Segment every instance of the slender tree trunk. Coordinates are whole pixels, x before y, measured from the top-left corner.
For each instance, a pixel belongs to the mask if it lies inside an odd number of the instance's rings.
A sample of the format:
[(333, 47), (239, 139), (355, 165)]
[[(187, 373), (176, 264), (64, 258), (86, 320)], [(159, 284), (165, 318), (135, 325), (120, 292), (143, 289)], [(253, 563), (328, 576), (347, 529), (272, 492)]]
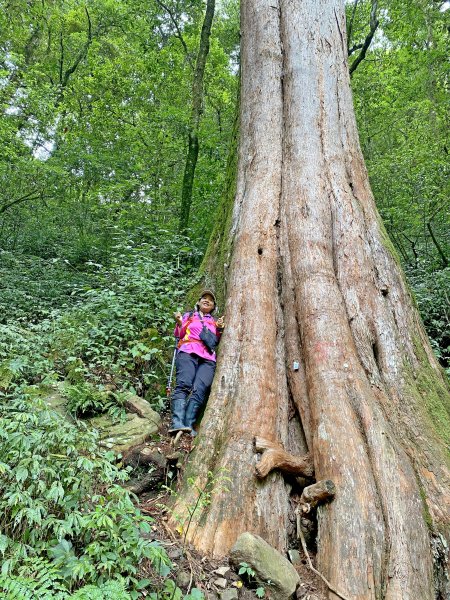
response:
[(196, 62), (192, 90), (192, 108), (188, 136), (188, 150), (183, 179), (179, 230), (183, 234), (188, 228), (192, 198), (194, 180), (199, 151), (199, 129), (202, 112), (204, 83), (204, 75), (207, 57), (209, 53), (211, 28), (214, 15), (215, 5), (215, 0), (207, 0), (207, 5), (201, 33), (199, 49)]
[(437, 250), (442, 262), (442, 267), (445, 268), (447, 267), (449, 263), (448, 259), (434, 234), (430, 221), (428, 221), (427, 224), (427, 228), (430, 234), (432, 240)]
[(253, 475), (257, 458), (251, 445), (255, 435), (279, 444), (291, 454), (312, 454), (317, 480), (331, 479), (336, 485), (336, 500), (318, 509), (318, 567), (330, 582), (354, 600), (427, 600), (447, 594), (445, 539), (449, 540), (450, 499), (448, 443), (450, 426), (449, 391), (428, 342), (393, 249), (376, 210), (359, 144), (349, 82), (343, 0), (301, 1), (243, 0), (241, 5), (242, 55), (241, 117), (237, 189), (229, 232), (230, 269), (227, 282), (226, 329), (222, 339), (217, 373), (189, 471), (196, 484), (184, 487), (175, 507), (175, 514), (186, 515), (209, 476), (227, 470), (229, 492), (213, 494), (210, 503), (202, 506), (186, 534), (198, 549), (223, 556), (242, 531), (256, 532), (281, 551), (288, 545), (290, 488), (276, 470), (261, 482)]

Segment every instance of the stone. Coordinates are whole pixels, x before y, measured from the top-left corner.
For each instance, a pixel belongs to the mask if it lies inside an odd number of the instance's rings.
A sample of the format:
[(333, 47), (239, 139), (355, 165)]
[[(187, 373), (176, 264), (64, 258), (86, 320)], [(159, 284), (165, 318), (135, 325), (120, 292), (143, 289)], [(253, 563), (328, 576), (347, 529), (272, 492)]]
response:
[(155, 413), (153, 419), (139, 417), (139, 415), (128, 413), (125, 421), (115, 422), (107, 415), (102, 415), (88, 420), (89, 425), (98, 430), (100, 435), (100, 445), (120, 454), (128, 451), (134, 447), (144, 443), (149, 437), (158, 431), (160, 419), (159, 415)]
[(225, 590), (222, 592), (220, 592), (219, 596), (220, 600), (234, 600), (238, 599), (238, 592), (237, 590), (233, 588), (234, 589), (229, 589)]
[(146, 418), (150, 420), (155, 420), (159, 426), (160, 419), (158, 414), (152, 409), (150, 404), (144, 399), (134, 394), (129, 393), (126, 398), (126, 408), (131, 412), (136, 414), (142, 418)]
[(67, 400), (64, 396), (60, 394), (58, 390), (52, 390), (45, 398), (45, 403), (50, 409), (54, 410), (62, 415), (66, 417), (68, 416), (66, 406)]
[(168, 552), (168, 556), (171, 560), (175, 560), (179, 558), (183, 555), (183, 551), (179, 548), (174, 548)]
[(273, 592), (273, 596), (279, 600), (287, 600), (291, 598), (300, 582), (299, 576), (292, 564), (283, 556), (260, 537), (247, 532), (240, 535), (230, 552), (230, 562), (238, 571), (240, 563), (245, 562), (252, 568), (255, 573), (255, 579), (264, 586), (270, 580), (271, 584), (270, 588)]
[(218, 578), (213, 581), (213, 582), (217, 587), (226, 588), (227, 584), (227, 580), (224, 578)]
[(293, 565), (297, 565), (301, 564), (302, 561), (301, 556), (298, 550), (294, 549), (289, 549), (288, 551), (288, 555), (289, 559)]
[(176, 581), (177, 585), (181, 588), (187, 588), (189, 585), (191, 580), (191, 576), (189, 572), (182, 570), (177, 573), (176, 577)]
[(214, 570), (213, 573), (220, 575), (222, 577), (224, 577), (227, 572), (230, 571), (230, 567), (228, 566), (223, 566)]

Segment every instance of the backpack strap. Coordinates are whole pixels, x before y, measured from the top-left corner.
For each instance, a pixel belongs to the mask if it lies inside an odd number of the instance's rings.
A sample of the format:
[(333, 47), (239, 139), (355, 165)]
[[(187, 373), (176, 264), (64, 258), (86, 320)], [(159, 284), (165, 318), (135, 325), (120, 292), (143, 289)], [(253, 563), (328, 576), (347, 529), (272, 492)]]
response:
[[(194, 319), (195, 311), (190, 311), (188, 319), (185, 325), (186, 329)], [(186, 340), (182, 338), (179, 341), (177, 346), (178, 350), (183, 344), (192, 342), (190, 340)], [(200, 320), (203, 328), (207, 327), (206, 326), (200, 311), (197, 311)], [(205, 347), (210, 354), (211, 352), (207, 347), (203, 340), (199, 340)], [(215, 325), (216, 323), (213, 317), (213, 321)]]

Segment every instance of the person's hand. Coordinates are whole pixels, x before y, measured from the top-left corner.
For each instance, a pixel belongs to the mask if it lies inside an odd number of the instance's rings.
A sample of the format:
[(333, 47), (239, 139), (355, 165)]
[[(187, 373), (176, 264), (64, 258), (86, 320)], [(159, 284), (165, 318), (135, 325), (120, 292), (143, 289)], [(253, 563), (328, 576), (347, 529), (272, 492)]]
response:
[(217, 320), (216, 325), (219, 329), (223, 329), (224, 327), (224, 317), (222, 316)]
[(182, 325), (182, 316), (180, 311), (174, 313), (174, 317), (177, 324), (177, 325), (181, 327)]

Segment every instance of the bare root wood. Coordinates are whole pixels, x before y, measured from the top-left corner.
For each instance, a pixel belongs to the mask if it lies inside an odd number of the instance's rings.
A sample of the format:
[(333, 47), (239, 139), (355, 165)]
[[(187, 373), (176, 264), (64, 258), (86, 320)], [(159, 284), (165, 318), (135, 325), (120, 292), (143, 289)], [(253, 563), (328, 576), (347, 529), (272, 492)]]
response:
[(312, 460), (309, 454), (303, 456), (297, 457), (285, 452), (281, 446), (275, 443), (260, 437), (254, 437), (254, 448), (256, 452), (262, 453), (262, 458), (255, 468), (256, 475), (260, 478), (265, 478), (272, 470), (277, 469), (289, 474), (296, 475), (300, 475), (308, 477), (312, 477), (314, 473), (314, 468)]
[(164, 470), (156, 470), (148, 473), (138, 481), (132, 485), (127, 487), (128, 491), (137, 495), (139, 495), (148, 490), (153, 489), (164, 480)]
[(335, 494), (336, 490), (334, 483), (330, 480), (322, 480), (305, 488), (304, 489), (300, 498), (300, 508), (303, 513), (308, 513), (318, 505), (333, 498)]
[(166, 469), (168, 458), (162, 453), (147, 446), (139, 447), (132, 448), (129, 452), (124, 455), (123, 460), (124, 465), (134, 467), (152, 465), (156, 468), (161, 469)]
[(184, 432), (184, 431), (181, 430), (177, 432), (175, 436), (171, 441), (171, 446), (172, 444), (175, 448), (181, 437)]

